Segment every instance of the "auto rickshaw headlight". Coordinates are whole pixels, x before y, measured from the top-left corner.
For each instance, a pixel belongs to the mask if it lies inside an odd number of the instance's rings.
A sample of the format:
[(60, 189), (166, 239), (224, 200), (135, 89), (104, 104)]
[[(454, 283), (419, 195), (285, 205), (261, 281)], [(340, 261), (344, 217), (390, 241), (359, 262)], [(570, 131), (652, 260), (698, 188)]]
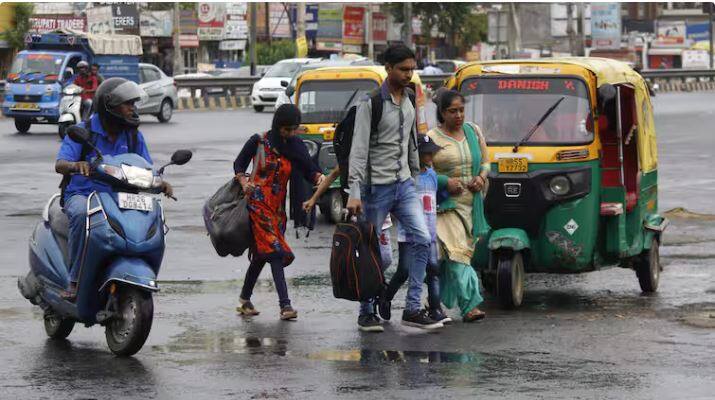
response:
[(556, 176), (550, 180), (549, 185), (551, 192), (555, 195), (559, 196), (563, 196), (569, 193), (571, 189), (571, 184), (568, 178), (564, 176)]

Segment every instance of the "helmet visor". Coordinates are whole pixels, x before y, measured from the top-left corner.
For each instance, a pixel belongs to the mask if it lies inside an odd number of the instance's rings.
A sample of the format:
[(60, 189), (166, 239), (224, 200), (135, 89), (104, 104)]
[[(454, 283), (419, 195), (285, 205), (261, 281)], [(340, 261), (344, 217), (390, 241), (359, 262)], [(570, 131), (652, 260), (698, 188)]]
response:
[(148, 97), (145, 91), (140, 88), (137, 84), (131, 81), (128, 81), (121, 84), (112, 90), (107, 97), (106, 105), (112, 108), (129, 101), (143, 101)]

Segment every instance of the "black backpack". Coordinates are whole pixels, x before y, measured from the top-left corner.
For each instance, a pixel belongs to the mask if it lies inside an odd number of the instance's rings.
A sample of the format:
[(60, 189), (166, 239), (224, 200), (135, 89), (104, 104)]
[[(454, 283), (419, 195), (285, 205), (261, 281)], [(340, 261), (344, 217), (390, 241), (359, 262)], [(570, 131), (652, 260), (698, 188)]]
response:
[[(346, 115), (336, 127), (333, 142), (334, 150), (340, 171), (340, 176), (341, 188), (344, 189), (348, 187), (349, 166), (349, 159), (353, 138), (357, 105), (353, 105), (348, 111)], [(370, 143), (372, 146), (382, 116), (383, 108), (381, 90), (378, 88), (370, 93), (371, 108), (372, 112), (371, 117)], [(410, 88), (406, 88), (408, 97), (416, 112), (416, 99), (415, 94)]]
[(378, 238), (373, 225), (366, 221), (338, 223), (333, 236), (332, 249), (330, 263), (330, 272), (334, 297), (355, 301), (366, 301), (374, 298), (383, 292), (385, 283), (381, 263), (381, 257)]

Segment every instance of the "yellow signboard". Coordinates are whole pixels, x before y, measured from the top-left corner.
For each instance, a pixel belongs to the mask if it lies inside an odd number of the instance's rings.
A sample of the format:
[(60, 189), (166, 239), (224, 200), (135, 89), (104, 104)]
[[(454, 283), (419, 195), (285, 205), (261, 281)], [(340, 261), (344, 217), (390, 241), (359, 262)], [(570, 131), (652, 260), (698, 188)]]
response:
[(304, 35), (296, 39), (296, 49), (297, 47), (296, 57), (301, 58), (307, 57), (308, 51), (307, 41)]

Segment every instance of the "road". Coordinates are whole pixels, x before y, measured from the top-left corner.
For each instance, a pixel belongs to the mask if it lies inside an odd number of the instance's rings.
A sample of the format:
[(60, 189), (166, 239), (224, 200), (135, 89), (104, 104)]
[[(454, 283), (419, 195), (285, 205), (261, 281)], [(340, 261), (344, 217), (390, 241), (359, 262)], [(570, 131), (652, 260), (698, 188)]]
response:
[(713, 115), (715, 93), (663, 94), (654, 99), (660, 150), (660, 211), (683, 207), (669, 214), (672, 220), (661, 251), (665, 268), (657, 295), (642, 296), (632, 270), (612, 269), (577, 275), (529, 275), (524, 306), (516, 311), (502, 311), (489, 299), (484, 306), (489, 318), (478, 324), (457, 323), (436, 334), (426, 334), (391, 322), (380, 335), (362, 335), (356, 329), (356, 304), (332, 298), (327, 265), (332, 227), (321, 222), (309, 238), (295, 239), (292, 229), (288, 232), (298, 260), (286, 270), (292, 302), (300, 314), (297, 322), (280, 322), (270, 274), (264, 271), (253, 299), (262, 314), (248, 321), (236, 316), (234, 311), (247, 260), (217, 257), (204, 233), (200, 212), (203, 200), (232, 175), (232, 162), (247, 137), (269, 126), (272, 115), (250, 111), (178, 113), (169, 125), (149, 120), (142, 126), (155, 162), (165, 161), (176, 148), (194, 150), (194, 159), (184, 167), (173, 167), (166, 173), (180, 201), (165, 203), (170, 230), (165, 260), (160, 275), (162, 291), (156, 296), (154, 326), (145, 348), (132, 359), (114, 358), (106, 348), (103, 329), (77, 326), (68, 341), (47, 341), (42, 326), (42, 313), (22, 298), (16, 288), (16, 278), (27, 269), (27, 239), (47, 199), (55, 191), (60, 178), (52, 171), (58, 143), (54, 127), (34, 127), (30, 136), (16, 135), (11, 120), (0, 120), (0, 325), (0, 398), (120, 398), (203, 399), (230, 398), (482, 398), (574, 398), (652, 399), (712, 398), (715, 386), (715, 274), (712, 267), (715, 257), (715, 198)]

